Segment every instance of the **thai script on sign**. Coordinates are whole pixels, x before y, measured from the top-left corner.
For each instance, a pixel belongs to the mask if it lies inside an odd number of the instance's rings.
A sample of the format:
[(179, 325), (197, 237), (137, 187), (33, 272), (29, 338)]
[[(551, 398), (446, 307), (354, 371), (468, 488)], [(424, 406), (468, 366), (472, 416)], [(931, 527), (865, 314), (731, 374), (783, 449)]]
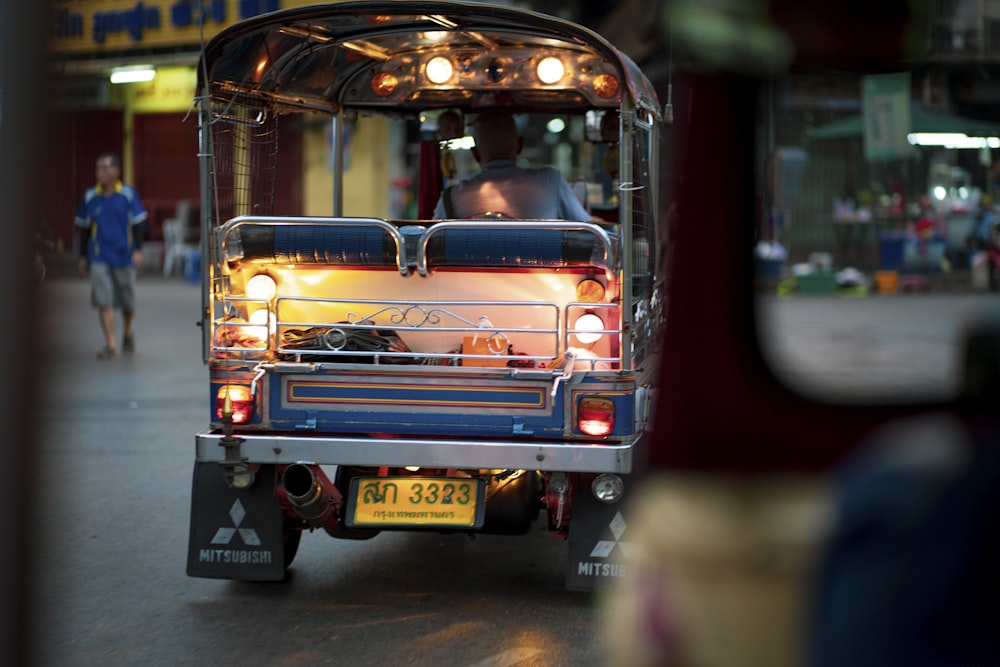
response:
[[(228, 10), (229, 0), (175, 0), (167, 6), (170, 27), (184, 28), (212, 23), (222, 25), (280, 9), (280, 0), (237, 0), (237, 16), (232, 17)], [(139, 0), (134, 6), (126, 9), (95, 10), (90, 17), (90, 34), (94, 44), (104, 44), (108, 36), (124, 34), (133, 42), (141, 42), (147, 30), (158, 31), (164, 24), (161, 17), (164, 7), (158, 3)], [(85, 37), (87, 21), (85, 14), (73, 11), (68, 7), (53, 7), (52, 36), (58, 39), (76, 39)]]

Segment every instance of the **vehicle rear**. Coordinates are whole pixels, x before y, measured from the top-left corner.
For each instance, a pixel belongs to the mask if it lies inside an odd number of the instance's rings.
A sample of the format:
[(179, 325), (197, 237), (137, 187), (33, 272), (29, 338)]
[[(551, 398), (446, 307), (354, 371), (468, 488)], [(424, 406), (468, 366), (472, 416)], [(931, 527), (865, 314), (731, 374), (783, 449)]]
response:
[[(279, 12), (243, 22), (221, 33), (204, 50), (199, 95), (202, 178), (204, 358), (209, 370), (210, 424), (197, 435), (188, 572), (192, 576), (257, 580), (282, 579), (304, 533), (319, 529), (336, 538), (370, 538), (387, 529), (523, 535), (539, 523), (570, 544), (567, 586), (586, 590), (627, 570), (615, 556), (626, 526), (620, 507), (639, 465), (656, 383), (658, 329), (665, 298), (654, 173), (661, 118), (655, 95), (637, 67), (599, 36), (571, 23), (527, 11), (447, 2), (349, 2)], [(465, 134), (444, 138), (442, 113), (453, 112), (467, 120), (492, 107), (509, 110), (525, 133), (561, 134), (560, 149), (524, 159), (559, 163), (593, 217), (587, 221), (514, 219), (492, 214), (441, 220), (430, 214), (441, 190), (473, 169)], [(290, 120), (328, 123), (333, 197), (328, 214), (304, 216), (274, 209), (281, 137)], [(364, 184), (385, 193), (388, 210), (358, 210), (344, 204), (352, 156), (344, 132), (366, 122), (384, 123), (401, 142), (393, 158), (409, 180)], [(599, 135), (612, 118), (613, 138)]]

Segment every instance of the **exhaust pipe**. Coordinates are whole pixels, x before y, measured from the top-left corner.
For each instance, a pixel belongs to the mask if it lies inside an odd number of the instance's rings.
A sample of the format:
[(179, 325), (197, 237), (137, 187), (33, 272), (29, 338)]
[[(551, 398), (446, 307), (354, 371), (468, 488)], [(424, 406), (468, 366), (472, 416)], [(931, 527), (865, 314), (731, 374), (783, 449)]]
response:
[(337, 524), (337, 513), (344, 501), (342, 495), (318, 465), (296, 463), (288, 466), (283, 472), (281, 478), (281, 486), (292, 508), (298, 516), (312, 527), (323, 528), (329, 533), (335, 534), (340, 530)]

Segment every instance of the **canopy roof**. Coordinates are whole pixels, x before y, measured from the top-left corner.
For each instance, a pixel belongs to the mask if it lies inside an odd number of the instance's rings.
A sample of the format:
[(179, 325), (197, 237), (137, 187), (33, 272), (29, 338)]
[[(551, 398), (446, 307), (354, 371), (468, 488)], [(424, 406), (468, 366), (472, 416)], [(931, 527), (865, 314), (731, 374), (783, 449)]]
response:
[[(569, 111), (620, 105), (624, 98), (659, 121), (662, 113), (653, 87), (636, 65), (604, 38), (583, 26), (539, 13), (502, 6), (465, 2), (399, 0), (342, 2), (289, 9), (265, 14), (233, 25), (213, 37), (202, 53), (199, 90), (205, 90), (207, 80), (212, 99), (265, 98), (271, 106), (330, 111), (351, 107), (388, 115), (418, 109), (451, 107), (472, 110), (491, 106)], [(545, 55), (560, 55), (567, 67), (565, 77), (549, 85), (539, 80), (534, 69)], [(435, 85), (426, 78), (427, 62), (436, 55), (446, 55), (456, 70), (450, 81)], [(616, 77), (620, 88), (610, 96), (597, 95), (597, 81), (602, 74)], [(391, 94), (375, 94), (375, 78), (392, 76), (396, 86)]]
[[(918, 105), (912, 105), (910, 113), (911, 117), (911, 125), (910, 132), (941, 133), (963, 133), (969, 136), (1000, 136), (1000, 125), (974, 119), (938, 112), (930, 111)], [(847, 117), (816, 128), (811, 134), (812, 139), (828, 139), (861, 138), (863, 130), (863, 120), (860, 114)]]

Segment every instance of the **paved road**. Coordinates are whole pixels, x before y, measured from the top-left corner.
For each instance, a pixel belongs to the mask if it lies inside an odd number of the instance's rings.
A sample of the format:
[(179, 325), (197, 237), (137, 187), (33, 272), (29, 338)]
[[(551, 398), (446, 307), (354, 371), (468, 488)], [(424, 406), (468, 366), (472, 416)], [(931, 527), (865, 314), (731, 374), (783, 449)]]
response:
[(596, 597), (563, 590), (564, 544), (541, 530), (519, 539), (388, 533), (366, 542), (336, 541), (320, 532), (305, 535), (289, 581), (279, 584), (252, 584), (189, 578), (185, 572), (190, 487), (195, 433), (205, 425), (207, 370), (201, 365), (199, 331), (194, 325), (199, 307), (198, 289), (180, 280), (148, 277), (140, 281), (136, 357), (100, 363), (94, 356), (101, 344), (96, 315), (87, 304), (87, 284), (79, 279), (55, 279), (44, 285), (51, 316), (44, 327), (47, 368), (39, 419), (42, 432), (34, 503), (38, 530), (36, 639), (42, 666), (83, 667), (237, 664), (260, 666), (357, 665), (445, 665), (502, 667), (508, 665), (600, 665), (597, 637), (599, 622)]
[[(44, 285), (48, 317), (42, 328), (46, 366), (39, 418), (41, 437), (33, 505), (38, 533), (35, 625), (40, 664), (64, 667), (235, 664), (278, 666), (394, 664), (424, 666), (601, 665), (599, 597), (563, 591), (564, 544), (540, 529), (520, 539), (387, 533), (367, 542), (336, 541), (319, 532), (305, 535), (289, 581), (278, 584), (251, 584), (188, 578), (185, 572), (193, 434), (205, 425), (207, 371), (200, 361), (198, 288), (180, 280), (149, 276), (139, 283), (138, 355), (100, 363), (94, 356), (101, 343), (96, 315), (88, 306), (88, 285), (81, 279), (57, 277)], [(956, 386), (955, 346), (962, 314), (997, 303), (993, 295), (913, 295), (859, 300), (830, 297), (763, 300), (763, 338), (783, 373), (829, 386), (863, 387), (879, 396), (896, 395), (919, 383), (940, 396)]]

